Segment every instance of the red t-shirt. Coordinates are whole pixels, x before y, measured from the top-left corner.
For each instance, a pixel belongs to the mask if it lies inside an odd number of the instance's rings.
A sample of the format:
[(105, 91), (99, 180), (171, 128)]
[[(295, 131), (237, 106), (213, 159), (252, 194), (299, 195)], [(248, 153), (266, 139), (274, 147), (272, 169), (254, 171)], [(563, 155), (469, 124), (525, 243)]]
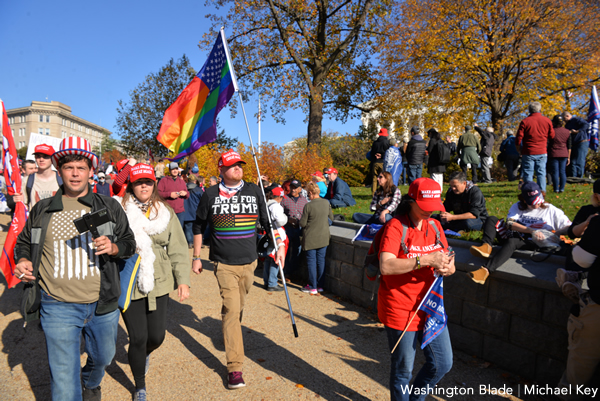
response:
[[(381, 322), (386, 326), (399, 330), (404, 330), (408, 322), (412, 316), (434, 280), (434, 268), (423, 265), (421, 269), (398, 275), (382, 275), (378, 295), (378, 315)], [(401, 244), (403, 226), (398, 218), (392, 218), (382, 229), (382, 233), (379, 252), (389, 252), (400, 258), (407, 259), (447, 249), (448, 245), (443, 229), (437, 220), (432, 219), (440, 231), (440, 240), (444, 247), (436, 244), (436, 233), (427, 220), (423, 220), (421, 230), (408, 223), (408, 218), (402, 218), (409, 230), (404, 240), (409, 250), (408, 255), (404, 254)], [(417, 315), (409, 326), (408, 331), (421, 331), (426, 320), (424, 311), (418, 311)]]

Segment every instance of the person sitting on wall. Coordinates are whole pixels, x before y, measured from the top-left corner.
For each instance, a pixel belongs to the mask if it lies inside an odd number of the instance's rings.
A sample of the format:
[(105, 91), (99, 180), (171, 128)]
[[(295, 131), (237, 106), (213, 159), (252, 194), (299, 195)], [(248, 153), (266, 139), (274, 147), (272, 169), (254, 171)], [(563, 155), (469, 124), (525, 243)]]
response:
[(444, 230), (461, 231), (477, 231), (481, 230), (484, 222), (488, 216), (485, 199), (479, 187), (475, 186), (472, 181), (468, 181), (466, 173), (459, 171), (450, 175), (449, 180), (449, 186), (444, 203), (445, 210), (447, 211), (431, 216), (441, 221)]
[(394, 213), (400, 202), (401, 198), (400, 190), (394, 184), (391, 172), (383, 171), (377, 177), (379, 185), (378, 189), (373, 196), (370, 206), (370, 210), (374, 212), (373, 214), (359, 213), (354, 213), (352, 219), (353, 217), (354, 222), (361, 224), (383, 224), (392, 219)]
[(512, 205), (508, 212), (506, 226), (509, 231), (508, 238), (502, 238), (502, 234), (497, 236), (503, 247), (491, 258), (492, 242), (499, 232), (497, 228), (499, 221), (497, 217), (491, 215), (486, 219), (483, 229), (483, 244), (477, 247), (471, 246), (470, 251), (472, 255), (488, 259), (485, 265), (474, 271), (469, 273), (472, 280), (479, 284), (484, 284), (490, 273), (494, 271), (505, 263), (517, 249), (534, 249), (533, 243), (529, 240), (542, 241), (549, 239), (548, 232), (555, 232), (549, 236), (565, 234), (572, 223), (562, 210), (550, 204), (545, 203), (541, 188), (538, 184), (531, 180), (523, 184), (517, 202)]
[(333, 208), (337, 208), (350, 206), (354, 206), (356, 202), (353, 198), (349, 186), (345, 181), (338, 177), (338, 170), (331, 166), (327, 171), (329, 178), (329, 183), (326, 196), (325, 197), (330, 203)]

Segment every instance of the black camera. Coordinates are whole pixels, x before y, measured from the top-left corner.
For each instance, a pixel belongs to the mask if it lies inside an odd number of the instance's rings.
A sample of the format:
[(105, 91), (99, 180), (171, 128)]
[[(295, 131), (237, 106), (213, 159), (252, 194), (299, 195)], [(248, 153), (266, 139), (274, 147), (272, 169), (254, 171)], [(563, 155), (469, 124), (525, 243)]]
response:
[(80, 234), (82, 234), (88, 231), (92, 233), (93, 238), (98, 238), (100, 235), (98, 231), (98, 227), (102, 225), (111, 221), (110, 216), (106, 208), (104, 208), (94, 212), (88, 213), (79, 218), (78, 218), (73, 221), (76, 227)]

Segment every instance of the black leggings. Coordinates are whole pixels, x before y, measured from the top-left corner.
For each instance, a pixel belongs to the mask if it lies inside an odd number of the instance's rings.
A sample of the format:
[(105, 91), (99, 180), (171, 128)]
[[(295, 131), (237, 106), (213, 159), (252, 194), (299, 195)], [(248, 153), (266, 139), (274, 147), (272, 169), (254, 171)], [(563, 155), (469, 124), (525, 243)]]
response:
[(165, 337), (167, 310), (169, 294), (156, 298), (156, 311), (148, 311), (147, 298), (132, 301), (126, 312), (122, 313), (129, 337), (129, 344), (128, 357), (130, 366), (134, 377), (136, 389), (145, 388), (145, 364), (146, 356), (159, 347), (163, 342)]
[(517, 234), (513, 237), (506, 239), (502, 238), (497, 234), (496, 225), (499, 219), (495, 216), (489, 216), (486, 220), (483, 227), (483, 242), (492, 245), (495, 237), (497, 237), (501, 245), (501, 249), (488, 259), (485, 267), (491, 272), (495, 271), (499, 267), (509, 260), (515, 250), (522, 249), (535, 249), (532, 245), (524, 240)]

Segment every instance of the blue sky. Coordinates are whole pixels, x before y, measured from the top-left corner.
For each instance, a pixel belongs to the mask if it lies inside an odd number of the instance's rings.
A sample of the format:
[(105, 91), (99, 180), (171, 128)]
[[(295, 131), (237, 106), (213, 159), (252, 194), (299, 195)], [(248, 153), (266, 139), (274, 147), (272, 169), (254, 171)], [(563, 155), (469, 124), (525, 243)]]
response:
[[(1, 0), (2, 23), (0, 27), (1, 52), (0, 75), (0, 97), (8, 109), (29, 106), (32, 101), (56, 100), (71, 106), (73, 114), (115, 132), (118, 100), (128, 101), (130, 92), (151, 72), (156, 72), (172, 58), (178, 59), (185, 53), (197, 71), (201, 68), (207, 56), (197, 45), (202, 35), (209, 27), (209, 22), (204, 16), (215, 11), (204, 7), (203, 1), (182, 0), (170, 2), (158, 1), (108, 0), (95, 2), (58, 0), (53, 2), (36, 0), (17, 1)], [(277, 124), (269, 117), (261, 125), (261, 140), (281, 145), (296, 137), (306, 136), (307, 124), (302, 110), (291, 110), (286, 115), (287, 124)], [(248, 136), (240, 109), (233, 120), (227, 107), (220, 114), (220, 124), (229, 136), (248, 144)], [(322, 130), (355, 133), (360, 125), (360, 119), (349, 120), (346, 124), (324, 118)], [(253, 140), (256, 146), (257, 126), (253, 117), (259, 107), (257, 96), (245, 106)]]

